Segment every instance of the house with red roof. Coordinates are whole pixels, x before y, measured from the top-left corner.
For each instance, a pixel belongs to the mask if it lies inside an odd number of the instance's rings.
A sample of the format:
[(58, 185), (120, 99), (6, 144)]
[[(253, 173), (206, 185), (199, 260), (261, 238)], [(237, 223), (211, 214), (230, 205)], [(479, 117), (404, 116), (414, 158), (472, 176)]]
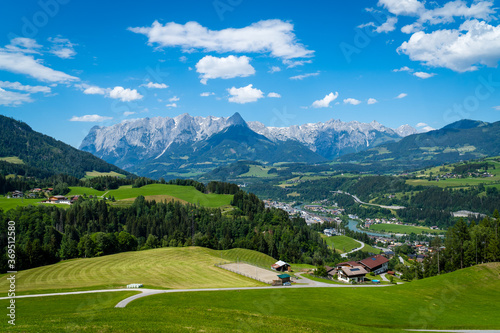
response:
[(381, 255), (377, 255), (364, 259), (358, 262), (369, 272), (373, 272), (376, 275), (386, 272), (388, 269), (388, 264), (389, 260), (385, 257)]

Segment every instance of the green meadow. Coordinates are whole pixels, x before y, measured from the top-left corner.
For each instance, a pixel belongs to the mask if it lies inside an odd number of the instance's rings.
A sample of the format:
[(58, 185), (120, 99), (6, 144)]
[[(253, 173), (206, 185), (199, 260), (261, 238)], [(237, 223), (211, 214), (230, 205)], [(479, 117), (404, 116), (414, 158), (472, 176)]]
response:
[[(222, 262), (243, 261), (268, 267), (276, 261), (272, 258), (259, 252), (243, 249), (236, 249), (220, 251), (197, 247), (168, 247), (150, 250), (125, 252), (101, 257), (73, 259), (46, 266), (39, 267), (19, 272), (17, 276), (20, 282), (17, 287), (17, 293), (23, 293), (32, 294), (41, 290), (45, 292), (54, 292), (96, 289), (123, 288), (128, 284), (139, 283), (151, 288), (173, 288), (177, 289), (190, 288), (208, 288), (254, 286), (265, 285), (259, 282), (214, 266)], [(0, 294), (5, 295), (8, 286), (8, 282), (3, 274), (0, 278)]]
[[(16, 304), (16, 326), (7, 328), (7, 319), (2, 322), (3, 331), (22, 332), (60, 332), (64, 331), (93, 332), (320, 332), (399, 332), (409, 329), (422, 329), (459, 330), (463, 329), (500, 330), (500, 317), (497, 312), (500, 307), (500, 263), (492, 263), (469, 268), (440, 276), (394, 286), (370, 288), (301, 288), (279, 287), (265, 290), (216, 291), (161, 294), (142, 298), (132, 302), (126, 308), (118, 309), (113, 306), (133, 292), (126, 292), (19, 299)], [(7, 300), (0, 304), (7, 306)]]
[(389, 233), (410, 234), (410, 233), (421, 234), (422, 232), (436, 234), (443, 233), (446, 231), (440, 230), (434, 230), (427, 227), (415, 226), (408, 226), (404, 225), (392, 224), (381, 223), (379, 224), (374, 224), (370, 226), (369, 230), (378, 231), (384, 231)]

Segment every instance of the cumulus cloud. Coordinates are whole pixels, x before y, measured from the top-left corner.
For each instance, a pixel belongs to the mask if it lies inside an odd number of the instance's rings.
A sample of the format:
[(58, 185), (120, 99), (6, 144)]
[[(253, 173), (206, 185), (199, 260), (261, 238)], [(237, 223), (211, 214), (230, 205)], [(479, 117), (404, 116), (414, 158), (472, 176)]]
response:
[(177, 108), (178, 105), (175, 103), (169, 103), (171, 104), (167, 104), (166, 107), (171, 108)]
[(417, 129), (421, 132), (427, 132), (435, 130), (436, 129), (432, 127), (425, 123), (421, 122), (416, 125)]
[(136, 91), (138, 90), (134, 89), (124, 88), (120, 86), (116, 86), (113, 88), (103, 88), (86, 84), (78, 84), (74, 86), (81, 89), (82, 89), (83, 93), (91, 95), (103, 95), (109, 98), (118, 99), (124, 102), (129, 102), (134, 100), (138, 100), (144, 97)]
[(136, 114), (136, 112), (128, 111), (127, 111), (122, 114), (126, 117), (131, 115)]
[(7, 106), (17, 106), (22, 104), (23, 103), (28, 103), (33, 101), (30, 97), (30, 95), (16, 92), (9, 91), (3, 90), (5, 89), (0, 88), (0, 105)]
[(493, 26), (483, 21), (474, 20), (470, 20), (463, 23), (458, 29), (448, 30), (438, 30), (427, 34), (421, 31), (413, 34), (410, 39), (399, 47), (398, 51), (409, 56), (411, 60), (422, 62), (429, 66), (436, 67), (444, 67), (459, 72), (474, 71), (478, 69), (477, 65), (484, 65), (490, 67), (496, 67), (500, 56), (500, 26)]
[(52, 43), (53, 44), (51, 49), (50, 52), (60, 58), (67, 59), (73, 58), (76, 54), (76, 52), (73, 47), (75, 44), (71, 43), (68, 39), (59, 37), (55, 37), (53, 38), (48, 38), (48, 41)]
[(428, 10), (423, 11), (420, 16), (418, 22), (421, 24), (427, 22), (431, 24), (449, 23), (454, 21), (454, 17), (460, 17), (466, 19), (475, 19), (490, 20), (495, 12), (493, 1), (478, 1), (468, 6), (466, 2), (461, 0), (457, 0), (455, 1), (450, 1), (443, 6)]
[(377, 100), (373, 98), (369, 98), (367, 102), (368, 105), (374, 104), (379, 102)]
[(196, 71), (200, 73), (201, 83), (206, 84), (208, 79), (214, 79), (218, 78), (227, 79), (238, 77), (246, 77), (255, 74), (255, 69), (249, 64), (250, 58), (245, 56), (238, 57), (231, 55), (230, 56), (221, 58), (210, 56), (203, 57), (196, 65)]
[(200, 49), (206, 52), (217, 52), (222, 53), (226, 52), (249, 53), (268, 53), (275, 57), (283, 59), (303, 58), (312, 56), (314, 51), (308, 50), (298, 42), (293, 31), (293, 24), (276, 19), (259, 21), (243, 28), (229, 28), (221, 30), (210, 30), (196, 22), (188, 22), (184, 25), (173, 22), (162, 24), (157, 21), (153, 22), (152, 27), (130, 27), (129, 30), (135, 33), (146, 35), (150, 45), (156, 44), (161, 47), (179, 47), (186, 51)]
[(202, 97), (207, 97), (213, 95), (215, 95), (215, 93), (211, 92), (204, 92), (199, 95)]
[(257, 88), (253, 88), (253, 84), (249, 84), (249, 85), (244, 87), (238, 88), (233, 87), (227, 90), (231, 96), (228, 100), (234, 103), (243, 104), (251, 102), (254, 102), (263, 97), (263, 92)]
[(413, 74), (413, 75), (422, 79), (427, 79), (432, 77), (436, 75), (435, 73), (420, 72), (416, 72), (414, 73)]
[(330, 103), (335, 100), (338, 96), (338, 92), (333, 93), (332, 91), (331, 93), (327, 94), (323, 99), (314, 101), (312, 104), (312, 107), (317, 108), (324, 108), (329, 107)]
[(281, 95), (277, 93), (273, 92), (270, 92), (267, 96), (267, 97), (274, 98), (281, 98)]
[(318, 76), (320, 74), (319, 70), (318, 72), (312, 73), (303, 74), (291, 77), (289, 78), (292, 80), (303, 80), (305, 78), (314, 76)]
[(169, 88), (167, 87), (169, 86), (164, 83), (157, 83), (149, 82), (146, 84), (142, 84), (139, 86), (143, 87), (155, 89), (164, 89)]
[(361, 101), (353, 98), (348, 98), (343, 100), (344, 104), (346, 104), (357, 105), (361, 103)]
[(120, 86), (116, 86), (109, 92), (109, 96), (110, 98), (119, 99), (124, 102), (128, 102), (141, 99), (144, 97), (142, 95), (138, 93), (136, 89), (126, 89)]
[(91, 115), (85, 115), (80, 117), (76, 116), (73, 116), (70, 120), (70, 121), (77, 122), (102, 122), (104, 121), (114, 119), (111, 117), (102, 116), (95, 114)]
[(424, 4), (417, 0), (379, 0), (378, 5), (383, 7), (387, 9), (391, 13), (397, 15), (406, 15), (410, 16), (415, 15), (424, 10)]
[(407, 96), (407, 94), (405, 93), (400, 93), (399, 95), (394, 98), (399, 99), (401, 99)]
[(23, 85), (19, 82), (0, 81), (0, 88), (6, 88), (14, 90), (23, 91), (30, 93), (37, 93), (41, 92), (45, 93), (49, 93), (51, 92), (51, 88), (47, 86), (37, 86)]
[(170, 103), (171, 102), (175, 102), (180, 100), (181, 99), (176, 96), (171, 97), (173, 98), (169, 98)]

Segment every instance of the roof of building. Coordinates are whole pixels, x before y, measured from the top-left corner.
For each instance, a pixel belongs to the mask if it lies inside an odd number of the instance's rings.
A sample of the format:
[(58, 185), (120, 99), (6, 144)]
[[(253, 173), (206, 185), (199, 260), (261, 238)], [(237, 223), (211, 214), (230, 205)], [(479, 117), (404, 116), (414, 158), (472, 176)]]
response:
[(357, 266), (359, 265), (358, 262), (354, 261), (349, 261), (347, 262), (343, 262), (336, 265), (337, 267), (342, 266)]
[(365, 275), (368, 273), (362, 266), (358, 266), (348, 267), (344, 266), (340, 268), (348, 277), (352, 277), (361, 275)]
[(360, 263), (365, 266), (371, 269), (372, 269), (381, 265), (389, 261), (388, 259), (381, 255), (377, 255), (361, 260)]
[(281, 274), (276, 276), (278, 276), (278, 278), (283, 279), (290, 278), (291, 276), (287, 274)]
[(281, 260), (277, 261), (274, 265), (278, 265), (280, 267), (285, 265), (289, 265), (289, 264)]

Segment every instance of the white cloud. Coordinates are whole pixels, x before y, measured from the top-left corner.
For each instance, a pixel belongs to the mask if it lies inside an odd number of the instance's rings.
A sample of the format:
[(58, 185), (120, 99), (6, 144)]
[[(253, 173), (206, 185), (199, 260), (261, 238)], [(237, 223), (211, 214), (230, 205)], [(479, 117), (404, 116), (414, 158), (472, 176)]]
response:
[(421, 122), (416, 125), (416, 126), (420, 132), (426, 132), (435, 130), (436, 129), (432, 127), (425, 123)]
[(269, 73), (271, 73), (280, 72), (281, 70), (281, 68), (277, 66), (272, 66), (270, 70), (269, 69)]
[(131, 115), (136, 114), (136, 112), (128, 111), (127, 111), (122, 114), (126, 117)]
[(176, 96), (171, 97), (173, 98), (169, 98), (170, 103), (171, 102), (175, 102), (180, 100), (181, 99)]
[(25, 91), (31, 93), (37, 93), (41, 92), (45, 93), (49, 93), (51, 92), (51, 88), (46, 86), (35, 86), (23, 85), (19, 82), (0, 81), (0, 88), (7, 88), (20, 91)]
[(188, 58), (185, 56), (181, 56), (180, 58), (179, 56), (179, 61), (185, 63), (187, 62)]
[(373, 98), (369, 98), (367, 102), (368, 105), (374, 104), (379, 102), (377, 100)]
[(67, 39), (59, 37), (54, 37), (56, 38), (48, 38), (48, 41), (52, 43), (53, 45), (50, 52), (51, 53), (59, 57), (64, 59), (68, 59), (73, 58), (76, 54), (76, 52), (73, 47), (75, 45), (68, 40), (70, 39)]
[(243, 28), (229, 28), (221, 30), (210, 30), (196, 22), (188, 22), (184, 25), (171, 22), (164, 25), (156, 21), (149, 27), (128, 28), (131, 32), (147, 35), (149, 44), (157, 44), (161, 47), (180, 47), (185, 51), (200, 49), (206, 52), (214, 51), (222, 53), (226, 52), (251, 53), (269, 53), (276, 58), (288, 59), (308, 57), (312, 56), (314, 51), (308, 50), (301, 44), (297, 42), (293, 29), (293, 24), (276, 19), (259, 21)]
[(406, 66), (403, 66), (405, 67), (401, 67), (400, 69), (394, 69), (393, 72), (400, 72), (404, 71), (413, 72), (413, 69), (410, 68)]
[(107, 93), (106, 89), (98, 87), (99, 86), (89, 86), (88, 88), (87, 86), (83, 92), (85, 94), (90, 94), (92, 95), (97, 94), (104, 95)]
[(434, 9), (424, 11), (420, 16), (418, 22), (421, 23), (428, 22), (431, 24), (437, 24), (454, 22), (454, 17), (461, 17), (465, 19), (473, 19), (471, 18), (486, 20), (490, 20), (495, 11), (492, 7), (494, 5), (492, 1), (479, 1), (472, 3), (470, 7), (468, 7), (465, 1), (458, 0), (454, 1), (447, 2), (443, 7), (438, 7)]
[(413, 74), (413, 75), (422, 79), (427, 79), (432, 77), (436, 75), (435, 73), (420, 72), (416, 72), (414, 73)]
[(319, 71), (314, 73), (310, 73), (294, 76), (289, 78), (292, 80), (303, 80), (305, 78), (314, 76), (318, 76), (320, 73)]
[(207, 97), (213, 95), (215, 95), (215, 93), (211, 92), (204, 92), (199, 95), (202, 97)]
[(489, 67), (496, 67), (500, 57), (500, 26), (492, 26), (483, 21), (471, 20), (463, 23), (458, 30), (438, 30), (428, 34), (421, 31), (413, 34), (410, 39), (399, 47), (398, 51), (409, 56), (411, 60), (420, 61), (429, 66), (447, 68), (459, 72), (473, 71), (478, 69), (477, 65), (485, 65)]
[(211, 56), (204, 56), (196, 65), (196, 71), (201, 74), (200, 76), (202, 84), (206, 84), (208, 79), (214, 79), (218, 78), (227, 79), (238, 77), (246, 77), (255, 74), (255, 69), (249, 64), (250, 58), (245, 56), (238, 57), (231, 55), (225, 58), (219, 58)]
[(10, 52), (31, 53), (41, 54), (40, 53), (40, 49), (43, 47), (37, 43), (36, 40), (28, 38), (21, 37), (17, 37), (17, 38), (12, 39), (9, 44), (5, 46), (5, 49)]
[(33, 56), (15, 52), (13, 53), (4, 51), (6, 49), (0, 49), (0, 70), (3, 70), (15, 73), (24, 74), (41, 81), (52, 82), (61, 82), (65, 83), (79, 80), (78, 78), (59, 71), (54, 70), (41, 64), (40, 60), (35, 60)]
[(346, 104), (357, 105), (361, 103), (362, 102), (358, 100), (353, 98), (348, 98), (343, 100), (344, 104)]
[(268, 93), (267, 97), (272, 98), (281, 98), (281, 95), (277, 93), (273, 92), (269, 92), (271, 93)]
[(26, 103), (34, 101), (31, 99), (29, 94), (24, 94), (16, 92), (9, 91), (3, 90), (5, 89), (0, 88), (0, 105), (9, 106), (17, 106), (23, 103)]
[(376, 27), (375, 31), (378, 33), (385, 33), (390, 32), (395, 30), (395, 26), (398, 21), (399, 20), (395, 17), (388, 17), (387, 21), (380, 25), (381, 26)]
[(110, 91), (109, 92), (109, 96), (110, 98), (119, 99), (124, 102), (128, 102), (130, 101), (142, 99), (143, 97), (142, 95), (138, 93), (136, 89), (126, 89), (120, 86), (116, 86)]
[(493, 109), (498, 110), (500, 111), (500, 106), (496, 106), (492, 107)]
[(397, 99), (401, 99), (407, 96), (407, 94), (405, 93), (401, 93), (396, 97), (395, 98)]
[(158, 83), (148, 82), (147, 84), (143, 84), (139, 85), (142, 87), (143, 86), (147, 88), (161, 89), (165, 89), (169, 87), (169, 86), (164, 83)]
[(175, 103), (170, 103), (172, 104), (167, 104), (166, 107), (173, 108), (177, 108), (177, 104)]
[(379, 0), (378, 5), (384, 7), (393, 14), (398, 15), (408, 15), (410, 16), (415, 15), (424, 10), (424, 4), (417, 0)]
[(338, 92), (333, 93), (332, 91), (331, 93), (327, 94), (323, 99), (314, 101), (311, 105), (315, 108), (324, 108), (329, 107), (330, 103), (335, 100), (338, 96)]
[(302, 66), (307, 63), (312, 63), (312, 60), (288, 60), (286, 59), (282, 61), (286, 66), (287, 64), (287, 68), (293, 68), (298, 66)]
[(102, 122), (104, 121), (114, 119), (111, 117), (102, 116), (95, 114), (93, 115), (85, 115), (80, 117), (74, 116), (70, 119), (70, 121), (79, 122)]
[(243, 104), (251, 102), (254, 102), (263, 97), (263, 92), (256, 88), (252, 88), (253, 84), (249, 84), (249, 85), (244, 87), (238, 88), (233, 87), (227, 90), (231, 96), (228, 100), (234, 103)]

